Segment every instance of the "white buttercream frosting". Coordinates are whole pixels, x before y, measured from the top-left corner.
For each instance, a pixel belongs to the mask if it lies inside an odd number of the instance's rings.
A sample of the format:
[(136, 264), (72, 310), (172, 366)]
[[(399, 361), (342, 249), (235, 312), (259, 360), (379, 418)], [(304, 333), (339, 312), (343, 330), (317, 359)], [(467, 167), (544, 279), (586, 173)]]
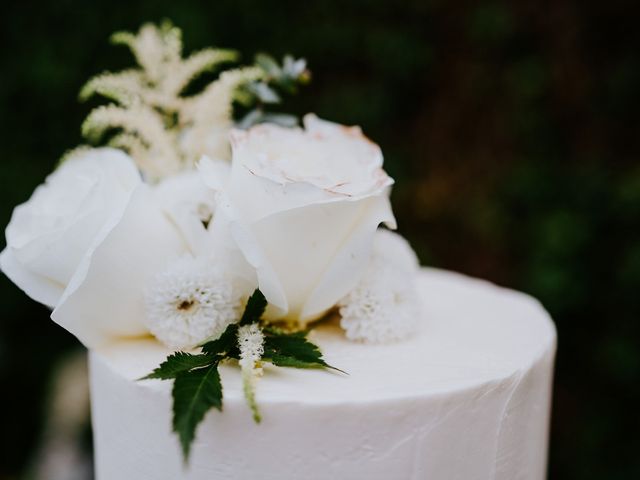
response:
[(91, 353), (91, 375), (97, 480), (138, 480), (277, 479), (387, 479), (541, 480), (545, 477), (551, 377), (556, 338), (553, 324), (540, 304), (529, 296), (456, 274), (427, 269), (419, 275), (418, 286), (423, 302), (423, 329), (403, 343), (379, 345), (351, 344), (337, 326), (328, 325), (312, 331), (312, 340), (319, 344), (327, 362), (349, 372), (349, 376), (326, 371), (278, 368), (265, 365), (264, 375), (255, 388), (263, 422), (254, 424), (243, 397), (241, 375), (237, 366), (222, 366), (221, 373), (224, 392), (224, 412), (212, 411), (198, 429), (188, 469), (184, 470), (177, 439), (171, 431), (171, 382), (135, 380), (162, 362), (168, 351), (156, 341), (128, 341)]

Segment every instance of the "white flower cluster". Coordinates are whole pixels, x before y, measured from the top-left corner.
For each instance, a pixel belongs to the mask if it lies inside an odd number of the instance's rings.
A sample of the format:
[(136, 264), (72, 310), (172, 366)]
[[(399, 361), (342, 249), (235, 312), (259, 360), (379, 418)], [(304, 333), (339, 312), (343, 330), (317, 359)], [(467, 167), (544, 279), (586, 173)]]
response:
[(262, 368), (259, 366), (259, 362), (264, 352), (264, 335), (258, 324), (252, 322), (252, 324), (241, 326), (238, 330), (238, 344), (240, 352), (240, 358), (239, 362), (242, 372), (244, 394), (253, 413), (254, 420), (260, 423), (261, 417), (255, 399), (255, 384), (256, 380), (263, 372)]
[(348, 339), (370, 343), (387, 343), (407, 338), (417, 330), (420, 317), (420, 299), (417, 293), (415, 284), (418, 267), (417, 257), (405, 239), (395, 233), (385, 230), (379, 230), (376, 235), (371, 262), (357, 287), (339, 302), (340, 323)]
[(146, 291), (145, 300), (146, 313), (145, 322), (151, 333), (168, 346), (177, 349), (188, 349), (193, 348), (210, 338), (217, 338), (227, 327), (239, 318), (240, 297), (229, 281), (217, 270), (214, 263), (191, 258), (182, 258), (171, 265), (168, 270), (156, 276)]
[(232, 105), (235, 93), (239, 87), (261, 78), (264, 74), (258, 67), (246, 67), (223, 71), (217, 80), (210, 83), (199, 93), (186, 96), (183, 91), (202, 73), (237, 59), (238, 53), (228, 50), (206, 48), (183, 58), (181, 30), (165, 22), (159, 27), (152, 24), (144, 24), (137, 34), (118, 32), (112, 36), (112, 41), (129, 47), (140, 67), (116, 73), (103, 73), (90, 80), (83, 88), (80, 94), (81, 99), (87, 99), (94, 95), (105, 96), (115, 103), (94, 108), (82, 126), (83, 135), (91, 140), (98, 140), (110, 129), (117, 128), (122, 131), (110, 139), (110, 145), (127, 150), (147, 177), (156, 180), (173, 175), (186, 168), (192, 168), (203, 155), (227, 159), (229, 155), (228, 133), (233, 124)]
[[(134, 50), (142, 70), (98, 77), (85, 88), (84, 96), (96, 93), (113, 97), (119, 104), (92, 116), (84, 127), (99, 136), (108, 127), (123, 125), (133, 157), (115, 148), (84, 148), (69, 156), (26, 203), (17, 207), (6, 231), (7, 247), (0, 255), (0, 269), (30, 296), (53, 309), (52, 317), (91, 349), (115, 340), (151, 334), (172, 349), (189, 349), (220, 335), (230, 323), (239, 321), (243, 300), (259, 288), (269, 304), (263, 320), (286, 320), (304, 327), (338, 306), (348, 339), (380, 343), (407, 337), (415, 329), (420, 303), (414, 288), (418, 259), (404, 239), (378, 226), (396, 227), (388, 195), (393, 181), (384, 171), (382, 151), (356, 127), (348, 127), (306, 115), (301, 128), (265, 123), (246, 129), (232, 129), (231, 106), (234, 89), (249, 79), (242, 70), (228, 70), (197, 98), (180, 96), (183, 88), (203, 68), (227, 57), (209, 50), (183, 60), (177, 30), (144, 27), (138, 35), (117, 37)], [(242, 326), (241, 362), (255, 364), (262, 352), (260, 333)], [(171, 116), (156, 119), (159, 110), (179, 112), (176, 130), (168, 140), (157, 133)], [(212, 130), (225, 149), (230, 146), (230, 158), (201, 158), (202, 152), (221, 157), (207, 139)], [(168, 72), (180, 73), (180, 82), (167, 79)], [(144, 104), (149, 118), (135, 113)], [(142, 140), (144, 153), (132, 148)], [(304, 66), (291, 64), (287, 68), (299, 71)]]
[(261, 358), (264, 352), (264, 334), (258, 325), (254, 323), (242, 326), (238, 330), (238, 344), (240, 352), (240, 363), (243, 368), (254, 369), (255, 365)]

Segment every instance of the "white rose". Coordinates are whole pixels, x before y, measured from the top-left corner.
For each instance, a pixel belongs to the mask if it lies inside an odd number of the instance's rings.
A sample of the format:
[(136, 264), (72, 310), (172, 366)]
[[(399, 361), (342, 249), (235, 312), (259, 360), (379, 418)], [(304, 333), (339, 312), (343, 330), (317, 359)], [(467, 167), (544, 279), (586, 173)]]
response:
[[(255, 272), (259, 287), (269, 302), (268, 317), (296, 320), (303, 324), (317, 318), (333, 306), (356, 285), (369, 260), (374, 234), (379, 224), (385, 222), (394, 227), (394, 219), (388, 198), (389, 188), (393, 181), (382, 169), (383, 158), (379, 147), (367, 139), (357, 127), (346, 127), (321, 120), (308, 114), (304, 119), (305, 129), (289, 129), (267, 124), (259, 125), (247, 131), (232, 131), (231, 138), (233, 152), (231, 174), (218, 198), (217, 213), (211, 230), (217, 251), (225, 244), (225, 236), (231, 237)], [(204, 159), (199, 168), (208, 184), (215, 188), (222, 183)]]
[(163, 210), (155, 189), (142, 182), (133, 160), (120, 150), (102, 148), (81, 151), (71, 156), (39, 187), (28, 202), (16, 208), (6, 232), (7, 247), (0, 255), (0, 266), (5, 274), (30, 296), (54, 309), (51, 318), (76, 336), (88, 347), (95, 347), (114, 338), (149, 334), (143, 323), (143, 291), (149, 279), (164, 269), (168, 261), (184, 253), (185, 242)]
[[(145, 304), (144, 293), (149, 284), (174, 261), (190, 251), (190, 242), (197, 242), (199, 238), (197, 212), (185, 207), (185, 193), (183, 181), (192, 184), (188, 177), (178, 177), (177, 183), (170, 185), (164, 182), (156, 186), (141, 183), (131, 196), (130, 200), (118, 221), (86, 259), (86, 266), (76, 272), (59, 303), (52, 314), (52, 319), (77, 336), (86, 347), (93, 348), (98, 347), (110, 341), (128, 337), (150, 335), (145, 320)], [(196, 197), (195, 205), (199, 204)]]
[(6, 232), (7, 247), (0, 255), (0, 265), (3, 272), (32, 298), (52, 308), (56, 305), (84, 257), (89, 254), (99, 241), (121, 216), (128, 203), (132, 193), (142, 180), (132, 160), (120, 150), (103, 148), (81, 151), (71, 156), (38, 187), (27, 202), (15, 208)]
[(215, 193), (205, 185), (201, 176), (196, 170), (187, 170), (177, 175), (167, 178), (156, 186), (156, 195), (162, 209), (178, 230), (188, 246), (190, 251), (194, 255), (208, 255), (210, 247), (207, 229), (213, 218), (215, 211)]

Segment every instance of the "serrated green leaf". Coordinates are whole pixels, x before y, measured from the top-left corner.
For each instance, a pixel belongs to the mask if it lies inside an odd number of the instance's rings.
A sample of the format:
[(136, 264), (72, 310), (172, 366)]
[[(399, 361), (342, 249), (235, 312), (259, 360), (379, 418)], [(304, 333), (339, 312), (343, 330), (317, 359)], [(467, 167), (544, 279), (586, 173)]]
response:
[(155, 379), (161, 379), (166, 380), (175, 378), (180, 374), (197, 368), (201, 368), (211, 364), (218, 360), (215, 356), (207, 354), (201, 354), (195, 355), (183, 352), (176, 352), (171, 355), (152, 372), (138, 380)]
[(241, 325), (245, 325), (259, 321), (264, 313), (267, 306), (267, 301), (265, 297), (259, 289), (256, 289), (250, 297), (248, 301), (239, 324)]
[(318, 346), (310, 342), (306, 338), (306, 332), (282, 333), (284, 332), (276, 333), (274, 329), (265, 330), (264, 360), (271, 361), (274, 365), (298, 368), (328, 368), (345, 373), (347, 373), (326, 363)]
[(173, 431), (178, 434), (182, 448), (185, 463), (188, 459), (192, 443), (195, 437), (196, 428), (211, 408), (222, 410), (222, 387), (217, 363), (206, 368), (202, 368), (182, 373), (178, 375), (174, 382), (172, 393), (173, 397)]
[[(269, 357), (264, 359), (267, 360), (271, 363), (276, 366), (282, 367), (303, 368), (326, 368), (326, 365), (321, 364), (317, 362), (308, 362), (300, 360), (290, 356), (279, 354), (274, 352), (270, 352)], [(267, 356), (265, 353), (265, 357)]]
[(264, 335), (277, 336), (298, 337), (305, 338), (309, 332), (309, 330), (299, 330), (291, 331), (276, 325), (271, 324), (267, 325), (263, 328)]
[(283, 334), (279, 335), (268, 335), (265, 339), (265, 356), (267, 356), (267, 352), (271, 352), (295, 358), (301, 361), (312, 363), (323, 364), (322, 355), (318, 347), (310, 342), (304, 337), (297, 334)]
[(207, 342), (202, 345), (202, 352), (205, 354), (238, 359), (239, 357), (239, 349), (237, 343), (238, 324), (230, 324), (218, 339)]

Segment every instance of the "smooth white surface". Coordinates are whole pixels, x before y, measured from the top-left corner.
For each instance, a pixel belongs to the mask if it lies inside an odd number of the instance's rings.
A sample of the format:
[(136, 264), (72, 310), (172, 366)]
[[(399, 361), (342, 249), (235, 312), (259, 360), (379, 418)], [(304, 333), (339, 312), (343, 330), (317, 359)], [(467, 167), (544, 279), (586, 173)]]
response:
[(223, 367), (224, 413), (212, 411), (199, 428), (189, 467), (184, 470), (176, 437), (171, 432), (171, 382), (134, 380), (156, 367), (168, 352), (152, 340), (124, 342), (91, 354), (91, 380), (97, 480), (325, 479), (540, 480), (545, 477), (552, 369), (555, 350), (555, 329), (545, 310), (531, 297), (449, 272), (426, 269), (419, 275), (424, 304), (424, 322), (420, 334), (405, 342), (389, 345), (364, 345), (347, 342), (338, 328), (327, 326), (312, 332), (328, 362), (349, 372), (349, 377), (329, 372), (267, 367), (257, 386), (257, 398), (264, 421), (256, 426), (242, 396), (238, 368)]

